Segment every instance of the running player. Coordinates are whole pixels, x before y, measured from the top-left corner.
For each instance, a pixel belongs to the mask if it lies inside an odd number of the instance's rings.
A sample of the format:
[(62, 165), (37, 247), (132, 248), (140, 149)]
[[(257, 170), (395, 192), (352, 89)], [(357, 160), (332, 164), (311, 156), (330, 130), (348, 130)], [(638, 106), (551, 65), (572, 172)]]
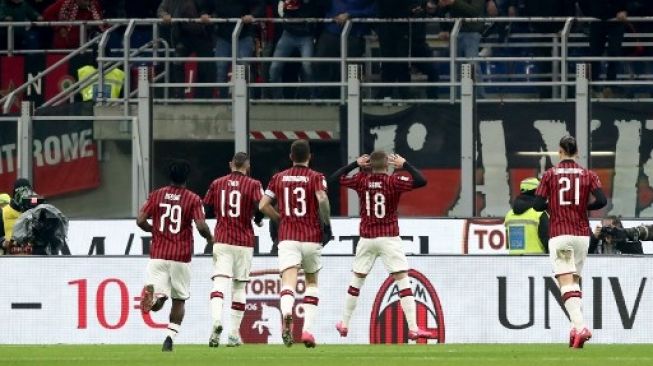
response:
[[(582, 269), (588, 252), (590, 229), (587, 211), (601, 209), (607, 202), (597, 175), (581, 166), (574, 160), (578, 151), (576, 140), (570, 136), (565, 136), (560, 140), (559, 149), (560, 162), (545, 172), (536, 192), (535, 210), (542, 211), (548, 208), (550, 219), (549, 233), (550, 239), (549, 243), (550, 255), (555, 275), (559, 285), (565, 307), (570, 317), (572, 328), (570, 332), (569, 347), (580, 348), (593, 336), (586, 326), (583, 318), (580, 282)], [(590, 194), (595, 198), (590, 204)]]
[[(280, 294), (280, 305), (283, 318), (282, 338), (285, 345), (289, 347), (293, 342), (293, 310), (295, 299), (295, 291), (299, 268), (303, 268), (307, 285), (303, 303), (304, 315), (304, 326), (301, 339), (305, 346), (310, 348), (316, 345), (312, 330), (312, 326), (315, 319), (319, 299), (317, 281), (321, 263), (320, 259), (322, 244), (326, 244), (331, 237), (329, 200), (326, 191), (326, 182), (324, 176), (308, 167), (311, 156), (309, 143), (305, 140), (297, 140), (292, 144), (290, 157), (293, 163), (292, 167), (273, 176), (259, 206), (262, 212), (273, 219), (280, 214), (279, 241), (278, 249), (279, 267), (282, 279), (282, 290)], [(278, 201), (279, 213), (271, 206), (274, 199)]]
[[(397, 213), (397, 208), (401, 194), (426, 185), (426, 181), (422, 174), (402, 157), (395, 154), (388, 156), (384, 151), (376, 151), (369, 156), (364, 154), (354, 162), (334, 173), (330, 180), (340, 178), (340, 184), (357, 192), (360, 204), (360, 240), (357, 246), (353, 267), (353, 276), (348, 290), (342, 320), (335, 325), (342, 338), (347, 336), (351, 317), (356, 307), (359, 294), (367, 275), (371, 270), (377, 258), (381, 258), (387, 270), (393, 277), (399, 289), (400, 302), (408, 325), (408, 339), (431, 338), (431, 332), (418, 328), (416, 317), (416, 305), (407, 272), (409, 268), (400, 237)], [(396, 173), (388, 175), (389, 164), (398, 169), (404, 169), (409, 173), (410, 177)], [(346, 175), (357, 168), (363, 169), (371, 168), (371, 173), (359, 172), (351, 176)]]
[(246, 153), (240, 152), (235, 154), (229, 165), (231, 170), (230, 174), (213, 181), (204, 198), (204, 204), (216, 214), (217, 222), (214, 233), (216, 243), (213, 246), (213, 257), (214, 271), (212, 276), (213, 282), (213, 289), (210, 295), (213, 330), (209, 342), (209, 347), (218, 347), (223, 328), (222, 323), (222, 316), (224, 297), (231, 281), (231, 329), (228, 339), (227, 347), (240, 346), (242, 343), (239, 331), (245, 309), (246, 297), (245, 288), (249, 278), (255, 241), (252, 220), (263, 194), (262, 186), (260, 182), (247, 176), (250, 168), (250, 160)]
[[(150, 194), (137, 219), (137, 224), (142, 230), (153, 233), (150, 251), (150, 258), (147, 268), (147, 281), (143, 290), (140, 307), (144, 313), (161, 310), (168, 297), (173, 298), (166, 338), (163, 344), (162, 351), (172, 351), (174, 341), (184, 317), (184, 304), (189, 297), (190, 277), (190, 263), (193, 250), (193, 235), (192, 222), (194, 221), (199, 232), (209, 243), (213, 243), (212, 235), (205, 221), (205, 217), (200, 197), (185, 187), (191, 164), (183, 160), (175, 160), (169, 166), (170, 185), (160, 188)], [(152, 224), (147, 223), (151, 217)]]

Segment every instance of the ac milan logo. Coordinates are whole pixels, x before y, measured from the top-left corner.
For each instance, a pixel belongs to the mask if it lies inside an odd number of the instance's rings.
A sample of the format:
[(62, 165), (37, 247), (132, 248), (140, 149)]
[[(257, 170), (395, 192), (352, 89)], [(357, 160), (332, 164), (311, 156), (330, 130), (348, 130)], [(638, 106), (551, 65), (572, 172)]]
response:
[[(370, 325), (370, 344), (392, 344), (408, 342), (408, 327), (400, 303), (399, 290), (393, 278), (389, 276), (382, 285), (375, 299), (371, 314)], [(433, 335), (433, 339), (439, 343), (445, 343), (445, 327), (443, 314), (439, 299), (435, 290), (431, 283), (422, 273), (412, 269), (408, 272), (411, 282), (411, 286), (416, 300), (417, 322), (419, 327), (430, 331)], [(416, 343), (428, 343), (427, 339), (421, 339)]]
[[(282, 342), (281, 333), (282, 319), (279, 296), (281, 289), (281, 282), (278, 270), (267, 270), (251, 273), (251, 280), (246, 287), (247, 293), (247, 304), (240, 330), (243, 342), (247, 344), (260, 343), (278, 344)], [(296, 298), (296, 303), (293, 311), (294, 315), (294, 339), (300, 339), (303, 326), (304, 313), (302, 303), (302, 297), (306, 289), (303, 273), (301, 273), (295, 290)]]

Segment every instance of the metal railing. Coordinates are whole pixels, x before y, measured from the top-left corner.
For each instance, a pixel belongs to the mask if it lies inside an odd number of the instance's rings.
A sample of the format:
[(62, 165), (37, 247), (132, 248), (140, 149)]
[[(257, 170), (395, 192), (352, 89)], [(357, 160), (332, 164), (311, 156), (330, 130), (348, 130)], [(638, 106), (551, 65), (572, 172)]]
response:
[[(374, 18), (351, 19), (342, 26), (340, 37), (340, 57), (238, 57), (238, 41), (245, 24), (239, 19), (211, 19), (207, 22), (213, 25), (229, 24), (234, 25), (231, 41), (231, 57), (184, 57), (170, 56), (172, 50), (165, 40), (159, 39), (160, 27), (165, 24), (159, 19), (112, 19), (104, 21), (66, 22), (0, 22), (0, 28), (7, 28), (7, 50), (0, 53), (11, 54), (29, 53), (37, 50), (17, 50), (14, 46), (14, 28), (27, 26), (48, 27), (67, 25), (80, 27), (80, 41), (86, 40), (88, 28), (109, 24), (109, 29), (66, 56), (67, 60), (97, 44), (98, 48), (98, 72), (86, 81), (77, 83), (44, 105), (56, 105), (90, 84), (97, 77), (103, 86), (105, 74), (120, 64), (125, 70), (124, 96), (117, 101), (106, 97), (101, 86), (98, 101), (122, 102), (127, 114), (129, 104), (134, 102), (135, 90), (131, 90), (130, 70), (137, 63), (165, 64), (165, 70), (155, 77), (155, 87), (164, 89), (163, 100), (169, 101), (168, 88), (181, 86), (214, 88), (219, 87), (233, 87), (233, 82), (198, 83), (170, 82), (170, 62), (229, 62), (233, 70), (239, 64), (286, 62), (333, 63), (339, 65), (340, 79), (326, 82), (274, 83), (249, 82), (249, 86), (263, 90), (271, 88), (296, 87), (340, 88), (339, 98), (322, 100), (344, 104), (346, 100), (347, 65), (354, 63), (370, 65), (374, 63), (432, 63), (448, 65), (448, 80), (436, 82), (420, 82), (394, 83), (378, 82), (370, 78), (361, 84), (369, 90), (380, 88), (448, 88), (448, 99), (437, 101), (451, 103), (458, 100), (459, 79), (457, 69), (463, 63), (551, 63), (551, 74), (529, 76), (533, 78), (545, 78), (551, 81), (540, 81), (522, 80), (525, 76), (513, 75), (507, 81), (505, 76), (483, 75), (476, 85), (482, 86), (526, 88), (551, 86), (554, 100), (568, 100), (567, 88), (573, 81), (574, 75), (569, 73), (569, 69), (574, 63), (597, 61), (652, 62), (653, 56), (628, 56), (614, 57), (570, 56), (570, 49), (587, 46), (580, 33), (572, 33), (575, 24), (597, 22), (592, 18), (549, 18), (543, 17), (521, 18), (486, 18), (445, 19), (441, 18), (380, 19)], [(347, 54), (352, 27), (364, 25), (371, 26), (380, 23), (422, 23), (447, 24), (452, 27), (448, 44), (441, 48), (448, 50), (448, 56), (414, 57), (374, 57), (369, 54), (357, 58)], [(458, 36), (466, 23), (560, 23), (560, 32), (547, 34), (524, 34), (510, 35), (508, 40), (528, 38), (538, 42), (497, 42), (492, 39), (481, 44), (481, 47), (499, 48), (504, 47), (515, 48), (544, 47), (551, 48), (551, 56), (488, 56), (458, 57)], [(107, 57), (105, 53), (109, 34), (122, 26), (126, 27), (122, 39), (122, 57)], [(130, 44), (135, 27), (149, 27), (153, 38), (146, 46), (133, 49)], [(259, 18), (255, 23), (273, 23), (281, 25), (291, 23), (331, 23), (334, 19), (279, 19)], [(632, 80), (617, 81), (593, 81), (592, 85), (646, 86), (648, 81)], [(18, 94), (34, 83), (34, 78), (1, 100), (6, 111)], [(647, 37), (653, 41), (653, 34), (637, 34), (635, 42), (625, 42), (624, 46), (635, 45), (653, 45), (653, 42), (641, 42), (639, 38)], [(173, 19), (171, 24), (186, 23), (201, 23), (201, 19)], [(628, 18), (630, 22), (653, 22), (653, 17)], [(50, 67), (36, 76), (39, 80), (56, 68)], [(259, 98), (258, 102), (279, 102), (275, 99)], [(423, 98), (402, 100), (428, 102), (433, 100)], [(367, 102), (379, 102), (372, 96), (368, 95)], [(178, 102), (199, 102), (193, 99)], [(161, 45), (164, 50), (163, 56), (159, 53)], [(511, 96), (501, 95), (501, 99)], [(539, 42), (540, 38), (548, 41)], [(143, 54), (151, 51), (151, 55)]]

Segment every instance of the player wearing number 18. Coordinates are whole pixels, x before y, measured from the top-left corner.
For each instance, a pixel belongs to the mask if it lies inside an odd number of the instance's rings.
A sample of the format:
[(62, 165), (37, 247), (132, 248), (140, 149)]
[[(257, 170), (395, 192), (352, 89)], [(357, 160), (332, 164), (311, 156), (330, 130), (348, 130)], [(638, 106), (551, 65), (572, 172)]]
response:
[[(205, 220), (205, 216), (200, 197), (186, 188), (186, 183), (191, 164), (183, 160), (175, 160), (169, 166), (169, 173), (170, 184), (151, 193), (137, 218), (137, 225), (145, 231), (153, 233), (150, 251), (150, 260), (147, 267), (147, 281), (143, 290), (140, 307), (143, 312), (159, 311), (168, 297), (173, 298), (166, 338), (163, 345), (163, 351), (171, 351), (174, 339), (178, 333), (184, 314), (184, 303), (189, 298), (190, 280), (190, 263), (193, 251), (193, 234), (192, 222), (194, 221), (199, 232), (210, 244), (214, 241)], [(147, 223), (151, 217), (152, 224)]]
[[(581, 166), (574, 160), (578, 151), (576, 140), (570, 136), (565, 136), (560, 140), (559, 147), (560, 162), (545, 172), (535, 194), (534, 210), (542, 211), (548, 207), (550, 219), (549, 232), (549, 253), (553, 266), (555, 276), (558, 281), (564, 304), (572, 323), (569, 341), (569, 347), (580, 348), (591, 338), (591, 332), (586, 326), (583, 319), (580, 281), (582, 269), (588, 252), (590, 237), (590, 229), (587, 211), (599, 209), (605, 206), (607, 202), (598, 177), (595, 173)], [(594, 201), (590, 203), (590, 195), (594, 196)]]
[[(303, 268), (307, 285), (303, 302), (304, 316), (304, 326), (301, 339), (306, 347), (315, 347), (315, 341), (311, 330), (316, 315), (318, 303), (318, 289), (317, 285), (318, 273), (321, 268), (320, 260), (322, 245), (328, 242), (331, 236), (330, 223), (330, 209), (325, 178), (322, 174), (310, 169), (308, 165), (311, 158), (309, 142), (305, 140), (297, 140), (292, 144), (290, 157), (293, 163), (292, 167), (273, 176), (259, 206), (260, 210), (273, 220), (280, 216), (278, 255), (279, 261), (279, 269), (282, 279), (282, 290), (280, 294), (280, 304), (283, 321), (282, 337), (285, 344), (290, 347), (293, 342), (293, 312), (298, 272), (299, 268)], [(271, 206), (274, 199), (278, 201), (279, 213)]]
[(255, 239), (252, 223), (253, 218), (263, 194), (262, 186), (259, 181), (247, 176), (250, 168), (249, 156), (245, 153), (241, 152), (235, 154), (230, 164), (231, 173), (212, 182), (204, 198), (204, 204), (215, 212), (217, 221), (214, 234), (216, 242), (213, 246), (213, 257), (214, 271), (212, 276), (213, 288), (210, 296), (213, 327), (209, 343), (210, 347), (218, 347), (223, 328), (222, 323), (222, 316), (224, 297), (231, 281), (231, 328), (227, 346), (238, 346), (242, 343), (239, 331), (245, 309), (246, 297), (246, 284), (249, 280)]
[[(353, 275), (346, 298), (342, 321), (336, 323), (336, 328), (342, 337), (347, 337), (351, 317), (356, 307), (360, 289), (378, 257), (380, 257), (389, 273), (393, 276), (399, 290), (400, 302), (408, 325), (407, 338), (413, 340), (432, 337), (429, 331), (418, 328), (416, 317), (416, 305), (407, 271), (409, 267), (399, 234), (399, 230), (397, 210), (400, 197), (403, 193), (425, 186), (427, 182), (421, 173), (400, 156), (395, 154), (388, 156), (384, 151), (375, 151), (370, 156), (364, 155), (349, 165), (340, 169), (331, 176), (330, 181), (340, 178), (340, 184), (357, 192), (360, 204), (360, 240), (357, 246), (353, 267)], [(393, 165), (397, 169), (405, 169), (411, 176), (396, 173), (388, 175), (388, 165)], [(371, 173), (359, 172), (351, 176), (346, 175), (357, 168), (371, 168)]]

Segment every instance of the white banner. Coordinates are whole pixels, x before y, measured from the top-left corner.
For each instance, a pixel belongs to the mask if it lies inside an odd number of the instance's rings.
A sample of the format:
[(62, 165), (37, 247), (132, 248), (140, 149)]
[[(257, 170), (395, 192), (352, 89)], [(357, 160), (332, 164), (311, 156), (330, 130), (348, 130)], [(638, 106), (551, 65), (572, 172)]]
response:
[[(400, 219), (400, 232), (404, 240), (406, 253), (415, 254), (507, 254), (504, 225), (502, 219)], [(140, 255), (147, 253), (151, 236), (137, 227), (134, 220), (72, 220), (70, 223), (68, 244), (72, 255)], [(332, 219), (334, 239), (324, 250), (324, 254), (354, 254), (354, 248), (359, 239), (359, 219), (355, 218)], [(262, 228), (255, 227), (255, 232), (258, 242), (258, 253), (265, 254), (271, 252), (272, 246), (266, 219)], [(206, 242), (195, 229), (195, 254), (210, 253), (206, 251)], [(653, 221), (628, 220), (623, 223), (627, 227), (643, 224), (651, 225)], [(644, 244), (644, 252), (653, 255), (653, 245)], [(215, 221), (209, 219), (209, 226), (213, 229)], [(592, 220), (592, 228), (599, 222)]]
[[(138, 257), (61, 257), (53, 258), (1, 257), (4, 279), (0, 283), (0, 307), (4, 313), (0, 344), (107, 343), (157, 343), (162, 342), (170, 304), (150, 317), (142, 315), (138, 307), (147, 259)], [(429, 343), (561, 343), (567, 340), (569, 323), (556, 297), (557, 288), (550, 276), (550, 265), (547, 257), (469, 256), (411, 256), (409, 260), (414, 269), (411, 273), (413, 289), (418, 302), (418, 321), (422, 327), (431, 329), (437, 335)], [(647, 343), (653, 341), (650, 329), (653, 322), (653, 289), (649, 280), (653, 275), (653, 257), (591, 257), (585, 267), (583, 295), (586, 322), (594, 331), (593, 343)], [(379, 263), (363, 285), (347, 339), (339, 337), (334, 327), (340, 317), (350, 277), (351, 257), (323, 257), (324, 268), (320, 275), (320, 303), (314, 331), (318, 343), (369, 343), (404, 342), (407, 330), (398, 302), (398, 291)], [(255, 274), (247, 288), (248, 294), (246, 315), (240, 331), (245, 342), (280, 343), (279, 282), (276, 257), (256, 257), (254, 261)], [(177, 340), (181, 343), (207, 343), (211, 325), (209, 305), (211, 258), (199, 257), (193, 261), (191, 298), (186, 305), (186, 316)], [(297, 289), (296, 332), (301, 332), (304, 283), (301, 279)], [(224, 318), (229, 331), (229, 295)]]

